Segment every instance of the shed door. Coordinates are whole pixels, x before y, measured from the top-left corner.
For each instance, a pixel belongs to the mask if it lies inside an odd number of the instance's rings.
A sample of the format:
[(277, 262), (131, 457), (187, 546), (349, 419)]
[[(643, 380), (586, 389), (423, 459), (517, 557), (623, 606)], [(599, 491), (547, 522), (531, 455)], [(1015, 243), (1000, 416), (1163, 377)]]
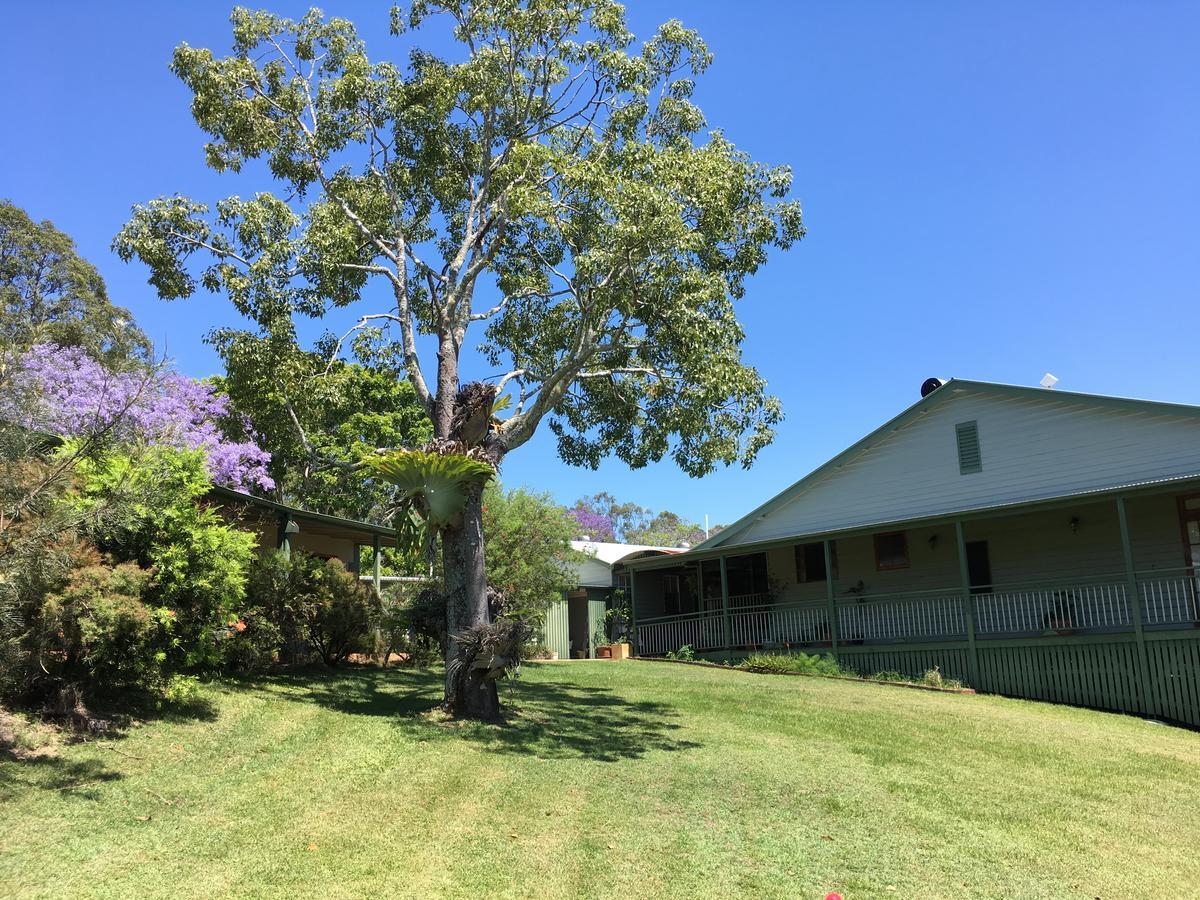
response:
[(551, 602), (546, 614), (543, 636), (543, 641), (548, 649), (557, 653), (560, 659), (570, 659), (569, 614), (567, 599), (563, 598)]
[(604, 599), (588, 599), (589, 655), (594, 659), (597, 637), (602, 642), (608, 643), (608, 635), (603, 633), (604, 625), (604, 620), (607, 604)]

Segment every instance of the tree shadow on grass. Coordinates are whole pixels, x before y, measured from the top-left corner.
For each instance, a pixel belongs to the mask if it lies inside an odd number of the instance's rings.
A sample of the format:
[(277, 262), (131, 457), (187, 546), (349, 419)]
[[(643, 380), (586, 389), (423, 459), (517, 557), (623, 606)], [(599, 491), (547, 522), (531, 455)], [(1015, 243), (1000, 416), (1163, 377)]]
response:
[(32, 790), (50, 791), (91, 800), (101, 799), (96, 788), (103, 783), (115, 781), (123, 777), (121, 773), (109, 767), (98, 759), (69, 760), (57, 755), (47, 755), (18, 758), (0, 748), (0, 802), (11, 801)]
[(306, 670), (241, 679), (233, 683), (239, 690), (264, 690), (283, 694), (295, 702), (309, 702), (350, 715), (378, 716), (392, 719), (398, 729), (424, 740), (462, 740), (478, 743), (490, 751), (546, 758), (575, 758), (606, 762), (637, 758), (651, 751), (682, 752), (702, 745), (681, 737), (677, 711), (669, 704), (653, 701), (631, 701), (608, 688), (549, 682), (519, 681), (513, 690), (502, 684), (501, 699), (507, 716), (500, 725), (446, 720), (438, 711), (442, 693), (442, 671), (426, 669), (381, 669), (363, 666), (331, 671)]
[[(125, 692), (104, 697), (90, 703), (86, 711), (73, 717), (45, 712), (43, 719), (30, 722), (0, 710), (0, 802), (12, 800), (32, 790), (50, 791), (91, 800), (101, 799), (97, 786), (124, 777), (123, 773), (96, 758), (69, 759), (69, 747), (87, 742), (120, 755), (125, 753), (117, 746), (133, 727), (150, 722), (215, 721), (218, 710), (210, 700), (198, 697), (183, 701), (170, 702), (146, 693)], [(40, 745), (22, 740), (22, 734), (35, 734), (42, 739)]]

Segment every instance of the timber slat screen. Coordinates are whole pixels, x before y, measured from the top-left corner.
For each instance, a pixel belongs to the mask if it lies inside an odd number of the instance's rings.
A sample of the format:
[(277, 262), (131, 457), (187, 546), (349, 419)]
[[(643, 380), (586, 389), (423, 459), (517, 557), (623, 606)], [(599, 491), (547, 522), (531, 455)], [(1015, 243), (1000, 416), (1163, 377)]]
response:
[[(712, 608), (686, 615), (638, 619), (638, 653), (650, 656), (677, 650), (684, 645), (717, 658), (724, 649), (732, 656), (755, 650), (834, 653), (841, 664), (865, 674), (889, 670), (916, 677), (937, 665), (946, 677), (959, 679), (981, 691), (1166, 718), (1200, 727), (1200, 607), (1196, 571), (1189, 568), (1132, 575), (1112, 574), (1060, 583), (1049, 582), (1009, 585), (967, 595), (959, 588), (801, 603), (771, 603), (768, 596), (757, 595), (729, 605), (729, 640), (725, 640), (723, 610)], [(968, 639), (967, 612), (973, 612), (974, 641)], [(831, 612), (837, 619), (836, 649), (830, 626)]]

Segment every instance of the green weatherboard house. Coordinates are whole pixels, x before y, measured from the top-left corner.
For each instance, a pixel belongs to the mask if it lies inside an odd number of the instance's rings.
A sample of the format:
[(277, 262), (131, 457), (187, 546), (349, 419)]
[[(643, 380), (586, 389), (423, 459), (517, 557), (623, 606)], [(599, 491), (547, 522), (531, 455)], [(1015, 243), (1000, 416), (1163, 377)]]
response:
[(914, 676), (934, 666), (980, 690), (1154, 716), (1200, 726), (1200, 407), (969, 381), (929, 379), (918, 402), (736, 523), (684, 554), (625, 560), (615, 571), (630, 582), (639, 654), (660, 655), (684, 645), (719, 659), (762, 648), (834, 654), (842, 664), (867, 672), (894, 670)]

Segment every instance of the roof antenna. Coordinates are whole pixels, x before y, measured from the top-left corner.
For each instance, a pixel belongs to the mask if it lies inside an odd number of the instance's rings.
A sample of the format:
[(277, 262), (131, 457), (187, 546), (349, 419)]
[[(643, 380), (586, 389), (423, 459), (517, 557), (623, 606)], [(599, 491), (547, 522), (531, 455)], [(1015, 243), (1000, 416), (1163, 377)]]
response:
[(1039, 383), (1044, 388), (1049, 390), (1054, 388), (1059, 380), (1056, 376), (1048, 372), (1046, 372)]

